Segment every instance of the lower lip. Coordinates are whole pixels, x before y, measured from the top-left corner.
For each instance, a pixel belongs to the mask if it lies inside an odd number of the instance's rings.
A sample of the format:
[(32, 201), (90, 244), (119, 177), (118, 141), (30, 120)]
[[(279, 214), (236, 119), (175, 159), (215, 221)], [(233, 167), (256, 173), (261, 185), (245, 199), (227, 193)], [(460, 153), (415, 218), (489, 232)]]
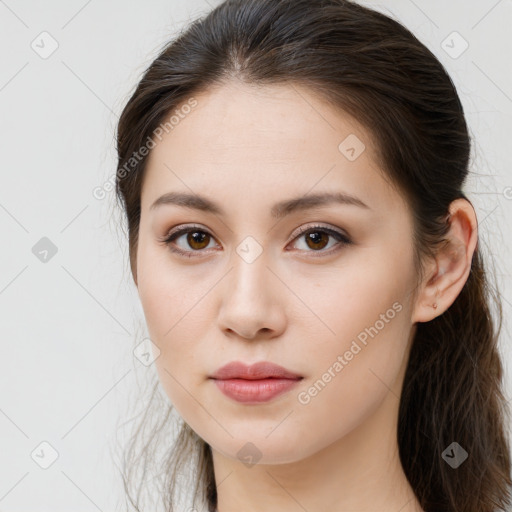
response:
[(219, 389), (228, 397), (242, 403), (259, 403), (266, 402), (289, 390), (298, 383), (300, 379), (268, 378), (256, 380), (236, 379), (214, 380)]

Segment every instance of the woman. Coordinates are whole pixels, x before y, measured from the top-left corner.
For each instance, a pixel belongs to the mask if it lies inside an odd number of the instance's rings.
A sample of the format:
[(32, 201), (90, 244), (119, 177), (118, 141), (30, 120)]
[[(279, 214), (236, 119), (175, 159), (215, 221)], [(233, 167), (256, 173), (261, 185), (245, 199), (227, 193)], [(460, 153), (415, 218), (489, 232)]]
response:
[[(468, 171), (470, 140), (461, 104), (451, 79), (434, 55), (407, 29), (384, 15), (346, 0), (227, 0), (172, 41), (149, 67), (122, 113), (118, 128), (117, 193), (128, 222), (131, 271), (141, 299), (161, 388), (166, 393), (165, 417), (153, 432), (148, 432), (149, 411), (138, 432), (144, 439), (142, 453), (128, 452), (125, 483), (133, 508), (141, 509), (130, 482), (139, 461), (147, 473), (156, 444), (167, 443), (164, 461), (155, 466), (166, 510), (178, 510), (173, 497), (186, 462), (194, 473), (196, 495), (210, 511), (375, 511), (482, 512), (504, 510), (510, 503), (510, 453), (504, 427), (508, 412), (502, 392), (502, 366), (497, 348), (498, 329), (493, 324), (490, 288), (479, 248), (476, 213), (462, 190)], [(175, 447), (162, 434), (174, 409), (182, 420)]]

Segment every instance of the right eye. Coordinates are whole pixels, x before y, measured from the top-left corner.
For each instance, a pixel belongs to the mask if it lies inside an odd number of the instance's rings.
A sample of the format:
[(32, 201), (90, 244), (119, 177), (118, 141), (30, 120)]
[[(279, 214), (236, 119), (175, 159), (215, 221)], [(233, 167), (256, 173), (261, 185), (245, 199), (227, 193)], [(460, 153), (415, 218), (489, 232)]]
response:
[[(187, 257), (195, 257), (197, 253), (203, 252), (203, 250), (208, 248), (209, 242), (214, 240), (213, 235), (199, 227), (190, 226), (188, 227), (173, 231), (167, 235), (160, 241), (166, 245), (167, 245), (171, 252)], [(193, 249), (192, 251), (184, 247), (180, 248), (175, 242), (186, 235), (186, 236), (183, 242)]]

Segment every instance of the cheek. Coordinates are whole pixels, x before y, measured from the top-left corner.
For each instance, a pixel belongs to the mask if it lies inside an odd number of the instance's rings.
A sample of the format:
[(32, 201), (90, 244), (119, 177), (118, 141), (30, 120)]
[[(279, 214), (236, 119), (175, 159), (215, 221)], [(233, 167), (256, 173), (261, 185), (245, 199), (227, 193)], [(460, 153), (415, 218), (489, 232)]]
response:
[(141, 235), (137, 257), (138, 293), (144, 312), (147, 325), (153, 341), (157, 344), (162, 344), (173, 336), (174, 330), (185, 317), (192, 306), (188, 303), (192, 300), (191, 293), (191, 282), (181, 270), (171, 266), (168, 252), (163, 248), (147, 241), (145, 236)]
[[(388, 258), (385, 262), (382, 253), (348, 262), (344, 268), (336, 269), (322, 276), (311, 276), (305, 275), (301, 276), (302, 285), (295, 279), (297, 289), (307, 290), (309, 285), (312, 292), (303, 297), (314, 317), (308, 313), (308, 321), (309, 327), (305, 326), (306, 331), (311, 331), (314, 324), (318, 327), (318, 335), (314, 344), (325, 346), (319, 353), (341, 352), (348, 350), (353, 340), (357, 339), (363, 344), (374, 335), (396, 338), (390, 333), (405, 316), (404, 311), (408, 305), (407, 292), (412, 281), (413, 273), (406, 257), (399, 260)], [(311, 289), (311, 282), (315, 283)]]
[[(390, 288), (381, 283), (380, 289), (374, 282), (372, 287), (358, 286), (358, 292), (347, 305), (341, 300), (329, 302), (329, 307), (323, 309), (323, 319), (332, 332), (325, 331), (326, 335), (313, 337), (314, 345), (310, 360), (315, 363), (311, 365), (310, 382), (319, 381), (318, 390), (338, 388), (337, 395), (345, 405), (355, 405), (369, 395), (375, 395), (379, 388), (386, 391), (386, 385), (391, 386), (396, 377), (402, 363), (408, 344), (410, 324), (408, 317), (409, 306), (398, 288)], [(315, 397), (315, 390), (311, 390), (311, 396)]]
[(309, 352), (311, 364), (308, 378), (297, 392), (294, 398), (296, 413), (294, 417), (296, 424), (283, 433), (282, 443), (288, 442), (285, 436), (300, 432), (304, 447), (304, 456), (319, 450), (354, 430), (376, 411), (387, 397), (391, 398), (390, 393), (400, 397), (399, 378), (406, 358), (409, 324), (407, 320), (408, 306), (395, 300), (399, 294), (388, 294), (389, 290), (384, 287), (378, 290), (372, 287), (373, 293), (359, 295), (357, 306), (350, 315), (341, 303), (336, 308), (338, 315), (332, 317), (331, 325), (336, 332), (336, 336), (318, 336), (313, 352)]
[(198, 332), (198, 324), (193, 321), (194, 313), (200, 309), (198, 304), (195, 309), (183, 299), (183, 294), (178, 287), (177, 279), (157, 278), (157, 270), (154, 266), (151, 272), (146, 273), (143, 280), (143, 286), (139, 286), (139, 293), (145, 316), (149, 336), (155, 346), (154, 352), (158, 351), (154, 363), (162, 387), (170, 401), (183, 418), (189, 418), (197, 416), (201, 412), (195, 409), (195, 401), (191, 399), (190, 392), (194, 393), (194, 389), (198, 384), (198, 376), (191, 371), (200, 364), (196, 361), (197, 349), (197, 340), (204, 336)]
[(169, 255), (161, 248), (154, 248), (141, 244), (138, 253), (138, 292), (144, 314), (149, 336), (159, 352), (155, 360), (155, 364), (162, 385), (171, 401), (182, 415), (191, 415), (190, 409), (194, 404), (186, 390), (192, 390), (205, 378), (203, 365), (198, 359), (200, 352), (198, 345), (200, 340), (207, 338), (206, 330), (211, 328), (212, 323), (206, 310), (208, 303), (205, 292), (208, 288), (207, 282), (196, 275), (192, 277), (193, 268), (180, 268), (170, 263)]
[[(334, 414), (349, 421), (358, 421), (366, 409), (379, 402), (394, 384), (405, 358), (409, 340), (410, 324), (410, 304), (408, 300), (408, 290), (414, 274), (406, 255), (399, 259), (360, 261), (350, 267), (351, 272), (340, 272), (316, 283), (314, 295), (309, 296), (308, 304), (320, 317), (324, 324), (319, 327), (324, 334), (313, 337), (314, 349), (311, 353), (311, 361), (315, 360), (309, 376), (301, 390), (303, 394), (298, 403), (304, 404), (306, 415), (313, 417)], [(304, 325), (303, 329), (312, 333), (312, 327)]]

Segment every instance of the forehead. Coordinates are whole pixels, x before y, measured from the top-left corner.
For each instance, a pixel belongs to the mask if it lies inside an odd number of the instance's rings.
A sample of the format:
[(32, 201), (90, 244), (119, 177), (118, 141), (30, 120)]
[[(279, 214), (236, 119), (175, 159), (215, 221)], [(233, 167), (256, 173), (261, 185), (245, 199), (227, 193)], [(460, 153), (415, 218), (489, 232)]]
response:
[[(148, 156), (142, 192), (142, 208), (146, 208), (162, 193), (176, 189), (189, 192), (199, 192), (229, 199), (232, 194), (245, 195), (247, 201), (255, 200), (259, 202), (280, 190), (280, 196), (304, 194), (311, 190), (342, 190), (378, 207), (385, 208), (396, 201), (396, 192), (392, 190), (376, 164), (374, 142), (367, 131), (353, 118), (333, 108), (310, 90), (300, 86), (287, 84), (256, 86), (235, 82), (229, 82), (193, 96), (194, 107), (183, 111), (172, 128), (164, 132)], [(179, 105), (173, 112), (180, 112)]]
[[(275, 159), (282, 155), (288, 158), (299, 159), (309, 152), (313, 145), (322, 142), (323, 150), (331, 146), (328, 155), (339, 154), (338, 144), (348, 135), (355, 134), (364, 141), (367, 151), (373, 153), (373, 142), (361, 125), (352, 117), (338, 112), (311, 91), (298, 85), (286, 84), (255, 86), (232, 81), (194, 95), (196, 105), (186, 114), (174, 118), (177, 123), (162, 138), (174, 140), (175, 145), (196, 145), (196, 152), (199, 156), (203, 151), (215, 151), (216, 156), (220, 157), (222, 151), (247, 151), (253, 148), (265, 148), (264, 153), (258, 153), (260, 158)], [(156, 154), (165, 153), (165, 144), (161, 144), (152, 152)], [(174, 110), (179, 112), (185, 102)]]

